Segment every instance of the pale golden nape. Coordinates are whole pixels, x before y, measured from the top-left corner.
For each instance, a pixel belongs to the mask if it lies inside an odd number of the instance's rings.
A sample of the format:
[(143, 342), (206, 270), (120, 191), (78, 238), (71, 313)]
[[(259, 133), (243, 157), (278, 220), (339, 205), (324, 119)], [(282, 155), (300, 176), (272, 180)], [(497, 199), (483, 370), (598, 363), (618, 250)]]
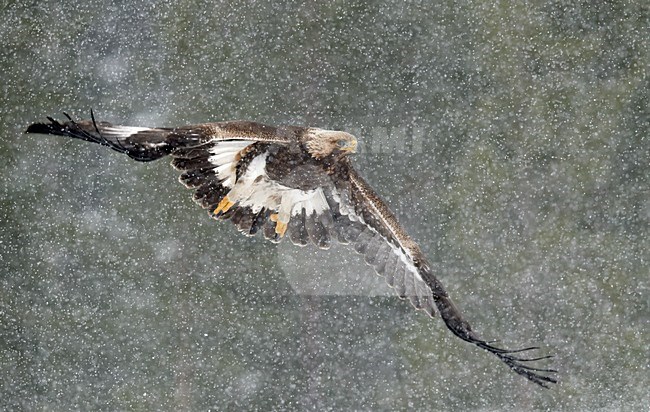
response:
[(342, 154), (347, 154), (356, 152), (357, 144), (357, 139), (352, 135), (348, 133), (340, 131), (334, 131), (314, 128), (310, 128), (305, 135), (305, 144), (310, 155), (315, 158), (318, 159), (328, 156), (338, 151)]

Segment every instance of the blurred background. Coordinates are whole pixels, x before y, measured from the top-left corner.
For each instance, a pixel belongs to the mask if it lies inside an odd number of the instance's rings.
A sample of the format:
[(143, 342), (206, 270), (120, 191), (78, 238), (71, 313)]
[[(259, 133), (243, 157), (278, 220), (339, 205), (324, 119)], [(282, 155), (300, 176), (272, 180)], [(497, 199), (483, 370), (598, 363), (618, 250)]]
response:
[[(414, 1), (294, 3), (254, 1), (3, 1), (0, 31), (0, 337), (0, 410), (29, 410), (648, 410), (650, 322), (650, 7), (647, 1), (440, 2)], [(167, 162), (140, 163), (96, 145), (22, 133), (30, 123), (66, 112), (77, 118), (88, 118), (92, 107), (98, 119), (134, 126), (168, 126), (243, 118), (270, 124), (297, 124), (352, 131), (361, 140), (354, 164), (382, 196), (433, 263), (440, 278), (477, 332), (510, 348), (536, 344), (557, 357), (549, 364), (559, 369), (560, 384), (546, 391), (515, 375), (496, 358), (451, 336), (439, 319), (430, 319), (397, 298), (359, 257), (341, 246), (326, 253), (243, 237), (229, 224), (212, 221), (192, 200)]]

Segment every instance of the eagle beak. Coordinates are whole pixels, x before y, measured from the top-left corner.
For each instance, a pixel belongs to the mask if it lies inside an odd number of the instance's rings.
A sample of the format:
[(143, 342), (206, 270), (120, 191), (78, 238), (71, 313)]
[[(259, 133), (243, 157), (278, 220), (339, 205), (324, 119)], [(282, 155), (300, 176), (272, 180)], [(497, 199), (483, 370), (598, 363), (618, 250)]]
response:
[(357, 145), (357, 140), (353, 140), (349, 142), (348, 141), (347, 145), (343, 146), (340, 150), (350, 153), (356, 153)]

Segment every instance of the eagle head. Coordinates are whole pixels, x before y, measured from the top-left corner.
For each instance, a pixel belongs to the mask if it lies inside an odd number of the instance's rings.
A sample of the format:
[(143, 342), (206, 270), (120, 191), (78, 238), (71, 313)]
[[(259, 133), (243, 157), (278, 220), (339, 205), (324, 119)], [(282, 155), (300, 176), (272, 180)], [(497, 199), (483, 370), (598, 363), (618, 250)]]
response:
[(319, 159), (332, 155), (337, 155), (341, 156), (356, 152), (357, 144), (357, 139), (352, 135), (348, 133), (340, 131), (334, 131), (314, 128), (310, 128), (305, 135), (304, 140), (304, 144), (307, 150), (312, 157)]

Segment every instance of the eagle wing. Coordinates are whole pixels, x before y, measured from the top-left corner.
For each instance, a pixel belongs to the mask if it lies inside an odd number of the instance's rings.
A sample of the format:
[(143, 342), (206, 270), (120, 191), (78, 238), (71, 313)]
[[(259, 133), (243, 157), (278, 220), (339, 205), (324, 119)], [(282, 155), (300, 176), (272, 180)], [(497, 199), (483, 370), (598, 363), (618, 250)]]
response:
[(293, 127), (276, 127), (248, 121), (236, 121), (205, 123), (174, 128), (156, 127), (137, 127), (114, 125), (108, 122), (96, 122), (91, 110), (91, 120), (74, 121), (67, 113), (63, 114), (68, 118), (67, 122), (61, 123), (51, 117), (47, 117), (50, 123), (35, 123), (29, 126), (25, 133), (33, 133), (66, 136), (99, 144), (110, 148), (126, 155), (137, 161), (152, 161), (171, 154), (175, 151), (185, 148), (192, 148), (210, 142), (229, 141), (252, 142), (263, 142), (282, 145), (295, 141), (296, 133), (300, 133), (305, 128)]
[[(524, 358), (515, 354), (539, 348), (533, 347), (516, 350), (501, 349), (480, 338), (464, 318), (432, 271), (420, 248), (406, 233), (388, 207), (352, 166), (347, 157), (339, 158), (327, 171), (315, 166), (299, 165), (293, 160), (281, 163), (294, 163), (292, 167), (302, 180), (311, 180), (308, 188), (288, 187), (270, 177), (265, 169), (275, 147), (265, 142), (251, 143), (234, 140), (225, 142), (209, 142), (202, 146), (172, 151), (173, 166), (184, 171), (180, 179), (187, 187), (198, 187), (193, 198), (210, 211), (212, 216), (221, 219), (230, 219), (244, 234), (253, 235), (261, 228), (265, 238), (278, 243), (286, 236), (295, 244), (301, 246), (312, 243), (321, 248), (328, 249), (332, 240), (351, 245), (379, 275), (383, 276), (400, 298), (409, 300), (414, 307), (432, 316), (438, 311), (446, 325), (456, 336), (494, 354), (517, 373), (544, 387), (557, 381), (551, 375), (555, 370), (531, 367), (528, 363), (549, 357)], [(277, 231), (284, 209), (289, 218), (286, 233)], [(218, 211), (220, 203), (230, 196), (233, 206), (225, 212)], [(233, 178), (222, 170), (245, 170)]]
[(531, 357), (521, 357), (516, 354), (540, 348), (535, 347), (513, 350), (499, 348), (480, 338), (472, 329), (432, 271), (430, 266), (417, 244), (408, 236), (388, 207), (375, 192), (345, 159), (347, 164), (343, 177), (335, 178), (336, 190), (332, 193), (334, 217), (336, 232), (346, 241), (352, 243), (357, 251), (365, 256), (366, 262), (373, 267), (378, 274), (385, 277), (389, 285), (403, 298), (408, 298), (414, 307), (422, 310), (433, 316), (437, 310), (445, 324), (456, 336), (495, 355), (517, 373), (546, 388), (548, 383), (557, 383), (552, 375), (556, 370), (529, 366), (531, 362), (546, 359), (551, 356)]
[[(173, 158), (172, 165), (183, 173), (178, 178), (185, 186), (195, 190), (192, 198), (214, 217), (222, 220), (229, 219), (245, 234), (254, 235), (262, 227), (267, 238), (278, 241), (279, 237), (275, 232), (275, 222), (271, 221), (272, 209), (264, 206), (266, 199), (252, 198), (258, 203), (229, 205), (216, 212), (220, 204), (232, 190), (236, 182), (242, 178), (253, 162), (263, 151), (295, 144), (305, 129), (298, 127), (275, 127), (247, 121), (232, 121), (191, 125), (174, 128), (131, 127), (96, 121), (91, 110), (91, 120), (76, 121), (64, 113), (68, 120), (62, 123), (48, 116), (49, 123), (36, 123), (29, 126), (25, 133), (35, 133), (65, 136), (100, 144), (127, 155), (137, 161), (152, 161), (169, 155)], [(261, 184), (249, 185), (250, 189), (264, 189)], [(259, 173), (260, 165), (258, 160), (252, 167)], [(257, 191), (262, 194), (267, 193), (263, 190)]]

